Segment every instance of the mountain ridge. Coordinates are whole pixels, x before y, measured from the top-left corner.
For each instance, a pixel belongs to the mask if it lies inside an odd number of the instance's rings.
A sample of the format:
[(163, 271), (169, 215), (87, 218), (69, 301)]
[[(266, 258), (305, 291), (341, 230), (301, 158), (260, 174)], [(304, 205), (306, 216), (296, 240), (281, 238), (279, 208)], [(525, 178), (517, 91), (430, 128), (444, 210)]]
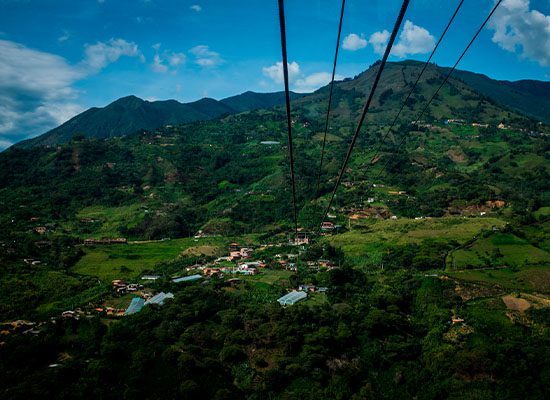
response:
[[(26, 147), (61, 144), (70, 141), (74, 134), (80, 134), (101, 139), (131, 134), (140, 130), (151, 130), (166, 125), (175, 125), (218, 118), (226, 115), (261, 109), (268, 109), (284, 104), (284, 92), (261, 93), (249, 91), (220, 100), (205, 97), (194, 102), (182, 103), (172, 99), (149, 102), (133, 95), (123, 97), (102, 108), (94, 107), (87, 110), (59, 126), (39, 136), (17, 143), (16, 147)], [(509, 81), (499, 81), (482, 74), (456, 69), (447, 86), (456, 85), (461, 82), (467, 86), (469, 92), (487, 99), (503, 108), (549, 124), (550, 116), (547, 111), (550, 107), (550, 82), (531, 80)], [(377, 95), (384, 93), (391, 99), (390, 91), (397, 92), (391, 105), (397, 105), (402, 99), (397, 96), (406, 92), (416, 77), (415, 73), (424, 63), (414, 60), (388, 63)], [(335, 101), (342, 90), (356, 93), (357, 101), (369, 90), (369, 82), (377, 64), (376, 63), (353, 78), (347, 78), (335, 83)], [(295, 106), (313, 102), (326, 102), (325, 93), (328, 89), (327, 85), (311, 93), (304, 94), (290, 93)], [(424, 83), (431, 79), (440, 79), (441, 74), (446, 74), (449, 69), (431, 63), (420, 83)], [(339, 105), (336, 100), (332, 107), (336, 109)], [(314, 117), (323, 110), (319, 109), (314, 112)], [(424, 98), (431, 96), (427, 91)], [(421, 95), (418, 101), (424, 101)], [(401, 86), (393, 84), (401, 82)]]
[[(70, 141), (74, 134), (81, 134), (87, 137), (93, 137), (101, 139), (118, 136), (124, 136), (140, 130), (150, 130), (166, 125), (173, 125), (208, 120), (231, 114), (265, 108), (271, 108), (284, 102), (284, 92), (262, 93), (249, 91), (238, 95), (219, 100), (206, 97), (189, 103), (182, 103), (173, 99), (153, 101), (144, 100), (134, 95), (123, 96), (104, 107), (93, 107), (77, 115), (66, 122), (34, 138), (25, 140), (14, 145), (18, 147), (27, 147), (60, 144)], [(303, 95), (292, 92), (290, 97), (295, 99)]]

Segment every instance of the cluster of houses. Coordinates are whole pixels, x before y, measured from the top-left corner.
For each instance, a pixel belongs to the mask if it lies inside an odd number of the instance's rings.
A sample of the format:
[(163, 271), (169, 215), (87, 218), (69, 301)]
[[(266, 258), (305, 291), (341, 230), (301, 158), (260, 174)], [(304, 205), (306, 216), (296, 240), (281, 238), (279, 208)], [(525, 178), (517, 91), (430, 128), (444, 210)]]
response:
[(311, 284), (302, 284), (298, 286), (298, 290), (301, 291), (306, 292), (310, 292), (327, 293), (325, 292), (329, 289), (326, 287), (321, 287)]
[(118, 279), (112, 281), (112, 287), (114, 291), (118, 294), (124, 294), (129, 293), (136, 292), (143, 289), (144, 287), (143, 285), (134, 283), (128, 283), (123, 280)]
[(6, 322), (0, 324), (0, 336), (7, 336), (12, 334), (16, 334), (20, 333), (26, 335), (31, 334), (35, 335), (41, 332), (39, 328), (45, 323), (43, 322), (37, 323), (25, 320), (15, 320), (17, 321)]
[(322, 269), (325, 269), (329, 271), (337, 268), (332, 261), (323, 259), (320, 259), (316, 261), (307, 261), (306, 264), (309, 269), (318, 271)]
[(259, 268), (263, 268), (266, 266), (263, 262), (257, 261), (252, 262), (244, 262), (240, 263), (235, 267), (222, 266), (220, 267), (201, 267), (202, 273), (206, 276), (212, 277), (215, 276), (221, 278), (226, 274), (254, 275), (259, 274)]
[[(247, 247), (242, 247), (236, 243), (231, 243), (229, 246), (229, 255), (224, 257), (217, 258), (212, 264), (202, 265), (198, 264), (187, 267), (187, 271), (197, 270), (201, 271), (204, 276), (213, 277), (215, 276), (220, 278), (227, 274), (254, 275), (258, 274), (260, 268), (264, 268), (266, 265), (261, 261), (248, 261), (252, 256), (254, 249)], [(224, 262), (236, 263), (236, 265), (223, 265)]]

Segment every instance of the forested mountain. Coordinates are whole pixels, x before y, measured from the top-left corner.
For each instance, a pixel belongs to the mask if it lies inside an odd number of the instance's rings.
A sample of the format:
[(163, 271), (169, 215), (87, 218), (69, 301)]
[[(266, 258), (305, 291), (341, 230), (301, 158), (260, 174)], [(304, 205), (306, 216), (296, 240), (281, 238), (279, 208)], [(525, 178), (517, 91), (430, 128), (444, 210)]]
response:
[(484, 75), (466, 71), (456, 70), (454, 76), (462, 80), (469, 85), (485, 96), (504, 106), (539, 120), (545, 123), (550, 123), (550, 82), (546, 81), (527, 80), (513, 81), (496, 81)]
[[(248, 92), (218, 101), (207, 97), (191, 103), (181, 103), (175, 100), (157, 101), (147, 101), (134, 96), (129, 96), (121, 98), (103, 108), (92, 108), (78, 115), (61, 125), (36, 138), (19, 143), (18, 146), (25, 147), (40, 145), (50, 145), (68, 142), (75, 135), (99, 139), (117, 136), (124, 136), (142, 130), (148, 130), (167, 125), (174, 125), (196, 121), (207, 120), (234, 113), (271, 107), (282, 104), (284, 100), (284, 93), (263, 93)], [(293, 93), (293, 99), (300, 96)]]
[[(104, 138), (129, 135), (143, 129), (149, 130), (166, 125), (173, 125), (216, 118), (225, 115), (260, 109), (268, 109), (284, 103), (284, 92), (258, 93), (250, 91), (218, 101), (208, 97), (191, 103), (180, 103), (174, 100), (148, 102), (133, 96), (123, 97), (103, 108), (92, 108), (74, 117), (60, 126), (36, 138), (19, 143), (18, 146), (50, 145), (68, 142), (76, 133), (87, 137)], [(549, 123), (550, 95), (550, 83), (538, 81), (521, 81), (515, 82), (497, 81), (482, 75), (464, 71), (456, 71), (448, 89), (451, 96), (456, 96), (459, 92), (464, 96), (457, 106), (442, 100), (434, 104), (441, 104), (441, 108), (434, 111), (436, 117), (473, 117), (464, 113), (476, 113), (476, 107), (485, 107), (488, 103), (498, 104), (500, 111), (514, 110), (535, 120)], [(423, 63), (412, 61), (389, 63), (383, 78), (380, 93), (379, 109), (376, 120), (382, 122), (391, 116), (383, 112), (387, 110), (391, 112), (414, 81)], [(349, 79), (335, 83), (336, 103), (344, 121), (361, 106), (360, 101), (370, 87), (376, 68), (371, 68), (353, 79)], [(314, 106), (317, 111), (312, 115), (316, 118), (325, 106), (315, 103), (324, 100), (329, 87), (324, 87), (309, 95), (292, 93), (290, 97), (294, 100), (300, 99), (298, 104)], [(448, 69), (431, 65), (424, 82), (419, 91), (424, 97), (417, 97), (420, 101), (429, 96), (429, 92)], [(508, 116), (505, 111), (485, 115), (479, 108), (476, 117), (507, 120)], [(358, 104), (338, 104), (343, 92), (359, 102)], [(405, 109), (405, 116), (412, 119), (413, 115)], [(476, 106), (473, 101), (485, 100)], [(408, 110), (413, 110), (411, 103)]]

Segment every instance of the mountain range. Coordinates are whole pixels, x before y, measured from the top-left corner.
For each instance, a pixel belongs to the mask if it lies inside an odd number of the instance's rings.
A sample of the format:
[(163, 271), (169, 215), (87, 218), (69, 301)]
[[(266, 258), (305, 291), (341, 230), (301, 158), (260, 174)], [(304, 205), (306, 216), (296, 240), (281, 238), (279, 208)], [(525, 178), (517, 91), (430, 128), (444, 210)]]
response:
[[(155, 101), (150, 102), (131, 95), (117, 100), (103, 108), (91, 108), (57, 127), (35, 138), (21, 142), (16, 146), (27, 147), (42, 145), (51, 145), (68, 142), (76, 133), (86, 137), (105, 138), (128, 135), (140, 130), (150, 130), (167, 125), (173, 125), (214, 119), (226, 115), (261, 109), (267, 109), (284, 104), (284, 92), (266, 93), (249, 92), (219, 100), (208, 98), (189, 103), (181, 103), (175, 100)], [(466, 71), (456, 70), (447, 86), (464, 84), (461, 90), (471, 93), (470, 98), (486, 99), (504, 109), (522, 114), (534, 120), (550, 124), (550, 82), (527, 80), (513, 82), (495, 80), (483, 75)], [(381, 114), (389, 119), (393, 110), (390, 106), (398, 107), (423, 64), (415, 61), (388, 63), (378, 93), (386, 100), (394, 99), (385, 105), (388, 113)], [(372, 84), (372, 76), (377, 68), (371, 68), (352, 79), (348, 78), (335, 83), (335, 109), (342, 105), (338, 101), (338, 93), (352, 93), (359, 103)], [(328, 85), (310, 94), (291, 93), (291, 97), (298, 106), (312, 103), (321, 107), (314, 114), (314, 117), (326, 107)], [(419, 88), (442, 78), (449, 69), (432, 64), (426, 71)], [(455, 117), (454, 110), (447, 108), (440, 113), (441, 117)], [(418, 101), (431, 97), (431, 93), (427, 91)], [(345, 111), (343, 116), (350, 115)]]
[[(173, 125), (208, 120), (231, 114), (259, 109), (271, 108), (284, 103), (284, 92), (264, 93), (258, 93), (249, 91), (220, 101), (210, 98), (204, 98), (194, 102), (186, 103), (181, 103), (175, 100), (155, 101), (144, 100), (132, 95), (121, 98), (102, 108), (92, 107), (59, 126), (35, 138), (21, 142), (17, 145), (25, 147), (40, 145), (50, 145), (68, 142), (76, 134), (81, 134), (86, 137), (105, 138), (128, 135), (140, 130), (149, 130), (168, 125)], [(295, 99), (303, 95), (292, 92), (291, 98)]]

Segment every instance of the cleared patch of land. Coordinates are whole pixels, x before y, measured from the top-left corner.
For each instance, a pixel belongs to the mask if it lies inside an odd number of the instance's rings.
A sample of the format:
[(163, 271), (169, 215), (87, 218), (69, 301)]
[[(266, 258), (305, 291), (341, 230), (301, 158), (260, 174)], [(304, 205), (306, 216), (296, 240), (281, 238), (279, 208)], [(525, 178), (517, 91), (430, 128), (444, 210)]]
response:
[(526, 300), (522, 298), (518, 298), (512, 295), (507, 295), (502, 297), (502, 299), (508, 309), (515, 311), (524, 312), (531, 307), (531, 304)]
[(194, 246), (190, 247), (181, 253), (181, 255), (186, 256), (220, 256), (224, 253), (224, 248), (220, 246), (204, 245), (199, 246)]

